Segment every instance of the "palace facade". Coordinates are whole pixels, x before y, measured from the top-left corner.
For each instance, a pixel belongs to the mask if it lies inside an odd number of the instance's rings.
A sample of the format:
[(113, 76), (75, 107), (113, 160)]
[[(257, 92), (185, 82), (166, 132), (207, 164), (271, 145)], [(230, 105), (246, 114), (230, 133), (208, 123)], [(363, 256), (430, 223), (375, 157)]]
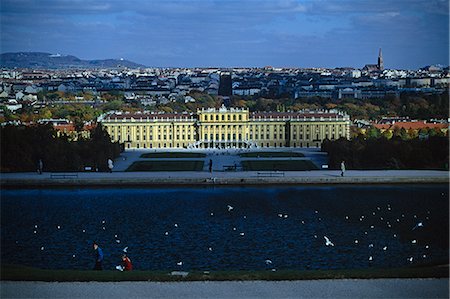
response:
[(113, 142), (118, 141), (125, 144), (125, 148), (241, 148), (267, 147), (320, 147), (322, 142), (326, 138), (332, 140), (343, 137), (348, 139), (350, 134), (350, 119), (348, 115), (337, 110), (321, 111), (273, 112), (254, 112), (250, 113), (248, 109), (230, 108), (223, 107), (218, 109), (212, 108), (198, 110), (197, 113), (157, 113), (145, 112), (135, 113), (115, 112), (103, 115), (98, 120), (106, 129)]

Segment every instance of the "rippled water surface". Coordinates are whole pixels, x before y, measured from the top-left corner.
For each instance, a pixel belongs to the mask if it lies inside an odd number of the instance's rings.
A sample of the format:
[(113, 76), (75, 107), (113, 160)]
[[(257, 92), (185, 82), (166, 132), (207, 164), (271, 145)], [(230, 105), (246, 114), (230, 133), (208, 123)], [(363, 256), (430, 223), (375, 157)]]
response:
[[(3, 264), (18, 264), (45, 268), (90, 269), (94, 263), (91, 242), (96, 239), (105, 254), (104, 268), (112, 269), (119, 264), (122, 249), (126, 247), (136, 269), (176, 270), (303, 269), (326, 269), (406, 266), (411, 264), (448, 262), (448, 185), (390, 185), (352, 186), (339, 186), (254, 187), (184, 188), (166, 188), (134, 189), (130, 188), (1, 190), (1, 256)], [(324, 236), (328, 237), (335, 246), (326, 246)], [(414, 227), (422, 221), (423, 226)]]

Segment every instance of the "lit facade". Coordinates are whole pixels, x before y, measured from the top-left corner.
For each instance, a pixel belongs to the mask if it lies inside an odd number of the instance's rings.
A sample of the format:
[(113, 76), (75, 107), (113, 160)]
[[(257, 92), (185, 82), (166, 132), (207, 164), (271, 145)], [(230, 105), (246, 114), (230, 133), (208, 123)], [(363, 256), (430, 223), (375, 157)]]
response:
[(326, 138), (331, 140), (343, 137), (348, 139), (350, 135), (350, 119), (347, 114), (337, 111), (262, 112), (249, 113), (248, 109), (226, 108), (217, 109), (211, 108), (199, 110), (195, 114), (183, 113), (113, 113), (102, 116), (99, 119), (111, 137), (112, 141), (118, 141), (125, 144), (125, 148), (234, 148), (271, 147), (320, 147), (322, 142)]

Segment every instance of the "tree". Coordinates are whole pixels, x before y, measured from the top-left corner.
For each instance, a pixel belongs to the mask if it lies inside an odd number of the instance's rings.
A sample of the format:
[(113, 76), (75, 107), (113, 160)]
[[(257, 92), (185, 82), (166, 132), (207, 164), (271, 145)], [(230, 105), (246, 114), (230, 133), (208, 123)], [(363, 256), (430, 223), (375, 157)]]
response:
[(385, 130), (382, 134), (383, 137), (387, 139), (391, 139), (393, 136), (393, 132), (391, 130), (387, 129), (388, 130)]
[(381, 134), (380, 130), (374, 127), (370, 127), (372, 128), (368, 129), (366, 134), (367, 138), (378, 138), (382, 135)]

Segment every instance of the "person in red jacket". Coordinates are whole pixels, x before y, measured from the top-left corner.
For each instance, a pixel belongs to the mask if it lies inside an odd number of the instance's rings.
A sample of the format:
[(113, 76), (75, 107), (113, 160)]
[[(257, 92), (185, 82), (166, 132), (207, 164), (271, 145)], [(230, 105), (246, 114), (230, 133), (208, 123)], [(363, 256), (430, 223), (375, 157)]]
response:
[(125, 271), (131, 271), (133, 268), (130, 258), (126, 255), (124, 255), (126, 254), (122, 255), (122, 262), (124, 270)]

